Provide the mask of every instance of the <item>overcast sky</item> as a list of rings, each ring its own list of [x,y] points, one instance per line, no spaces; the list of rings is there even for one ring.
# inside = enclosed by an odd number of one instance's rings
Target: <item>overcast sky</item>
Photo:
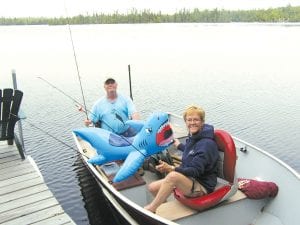
[[[246,9],[271,8],[290,5],[295,6],[300,6],[300,0],[104,0],[30,0],[0,0],[0,17],[25,17],[29,16],[34,17],[38,16],[55,17],[66,16],[66,8],[69,16],[88,13],[91,14],[94,12],[113,12],[117,11],[127,13],[130,9],[135,8],[139,10],[144,9],[149,9],[152,11],[159,11],[169,13],[177,11],[184,8],[191,9],[195,8],[204,9],[211,9],[215,8],[224,9]]]

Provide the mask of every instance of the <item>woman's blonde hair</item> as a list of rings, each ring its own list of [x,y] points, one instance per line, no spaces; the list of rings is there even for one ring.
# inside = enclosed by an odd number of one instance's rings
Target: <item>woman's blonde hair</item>
[[[186,121],[186,117],[191,114],[196,113],[200,118],[203,123],[205,120],[205,111],[200,107],[192,105],[193,106],[190,106],[184,111],[183,116],[184,121]]]

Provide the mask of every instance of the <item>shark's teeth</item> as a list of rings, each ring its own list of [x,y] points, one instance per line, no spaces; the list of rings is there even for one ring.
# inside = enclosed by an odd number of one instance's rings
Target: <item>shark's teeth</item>
[[[158,130],[158,133],[162,132],[163,129],[167,126],[168,126],[168,120],[166,120],[160,127]]]
[[[166,120],[160,127],[158,130],[158,137],[157,144],[160,146],[169,146],[173,141],[173,137],[171,128],[168,122],[168,120]],[[171,133],[167,134],[165,133],[169,131]]]
[[[174,142],[174,141],[173,137],[169,137],[171,138],[166,139],[160,143],[160,146],[168,146]]]

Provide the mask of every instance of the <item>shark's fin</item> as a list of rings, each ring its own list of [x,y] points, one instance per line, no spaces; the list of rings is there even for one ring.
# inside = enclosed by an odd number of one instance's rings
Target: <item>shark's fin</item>
[[[111,132],[107,130],[100,128],[96,128],[90,127],[92,128],[84,128],[74,129],[73,131],[76,135],[77,136],[86,141],[96,150],[98,154],[99,154],[105,150],[106,149],[108,149],[102,146],[108,146],[109,139]]]
[[[117,173],[113,179],[113,182],[119,182],[124,180],[135,174],[137,170],[141,167],[143,163],[145,158],[146,152],[145,150],[142,150],[138,151],[134,151],[130,152],[120,169]]]
[[[107,160],[106,159],[103,155],[98,155],[94,156],[88,160],[88,164],[89,163],[97,165],[101,165],[105,163],[106,163]]]
[[[128,120],[124,123],[133,129],[138,133],[142,128],[144,126],[145,122],[141,120]]]

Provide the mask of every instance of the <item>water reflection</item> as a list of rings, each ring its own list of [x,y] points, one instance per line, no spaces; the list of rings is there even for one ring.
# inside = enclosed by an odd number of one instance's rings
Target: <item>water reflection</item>
[[[84,206],[88,214],[89,223],[92,225],[107,224],[119,224],[117,218],[115,218],[114,213],[110,205],[105,198],[101,189],[98,185],[94,178],[90,173],[83,163],[79,155],[77,159],[73,166],[77,174],[78,184],[80,186],[80,190],[82,195],[82,199],[84,203]],[[77,221],[77,224],[83,224],[81,225],[87,224],[87,221]]]

